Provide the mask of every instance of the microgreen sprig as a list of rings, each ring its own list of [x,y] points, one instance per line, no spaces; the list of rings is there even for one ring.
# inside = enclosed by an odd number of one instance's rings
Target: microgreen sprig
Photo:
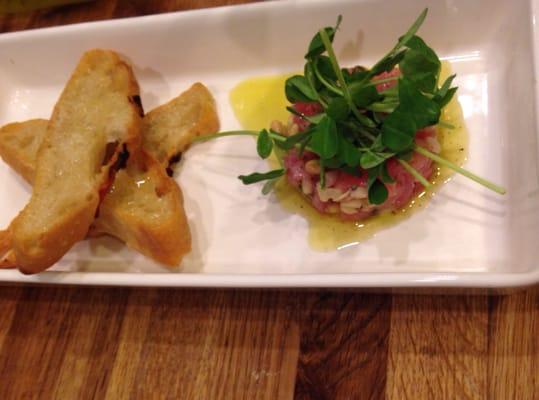
[[[416,34],[427,16],[426,8],[403,36],[399,38],[395,46],[370,69],[359,67],[349,70],[340,66],[332,43],[343,19],[340,15],[334,27],[326,27],[319,30],[311,40],[305,58],[304,74],[291,76],[285,83],[285,94],[291,104],[302,102],[317,103],[322,106],[319,114],[307,116],[300,113],[293,107],[286,108],[292,113],[308,122],[309,126],[305,131],[289,137],[270,130],[224,132],[194,139],[199,142],[227,136],[247,135],[257,137],[257,152],[262,159],[267,158],[274,151],[281,153],[295,147],[301,156],[305,150],[315,153],[319,158],[321,168],[320,183],[324,188],[326,169],[342,169],[352,173],[368,172],[368,199],[371,204],[381,204],[388,198],[388,190],[385,184],[393,181],[387,169],[387,161],[394,158],[419,182],[427,188],[431,185],[407,160],[415,152],[457,172],[498,193],[505,194],[505,189],[474,174],[417,145],[415,141],[416,132],[427,127],[437,125],[451,128],[450,124],[440,120],[441,111],[455,95],[457,88],[452,86],[455,75],[450,76],[439,86],[441,63],[435,52]],[[245,185],[267,180],[263,190],[264,195],[270,192],[276,180],[287,172],[281,162],[281,168],[263,173],[257,172],[239,177]],[[397,67],[399,75],[378,78],[379,74],[393,72]],[[391,82],[395,84],[383,90],[377,90],[377,85]]]

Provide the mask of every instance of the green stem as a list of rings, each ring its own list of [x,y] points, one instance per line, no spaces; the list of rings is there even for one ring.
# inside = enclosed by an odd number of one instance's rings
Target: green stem
[[[453,129],[457,128],[455,126],[445,121],[441,120],[439,120],[438,123],[438,125],[444,128],[453,130]]]
[[[199,136],[193,139],[191,143],[201,143],[215,139],[223,137],[234,136],[250,136],[257,137],[260,133],[259,131],[243,130],[237,131],[229,131],[221,132],[214,134],[203,136]],[[270,130],[268,133],[270,137],[274,140],[281,142],[286,142],[287,137],[276,133]],[[304,146],[304,149],[313,152],[315,151],[309,146]],[[299,147],[302,145],[299,143],[294,146]]]
[[[340,96],[343,96],[343,92],[332,85],[322,76],[316,66],[313,66],[314,71],[316,76],[320,81],[327,89]]]
[[[314,124],[318,124],[320,122],[321,116],[324,114],[317,114],[313,116],[308,116],[301,113],[296,110],[293,107],[289,106],[285,108],[291,113],[309,122]]]
[[[407,41],[416,33],[419,28],[423,23],[426,17],[428,10],[429,9],[425,8],[410,28],[401,38],[396,44],[390,52],[388,53],[371,68],[371,71],[377,70],[378,67],[389,58],[395,55],[402,47],[406,45]],[[369,79],[372,78],[372,73],[368,74]]]
[[[274,146],[273,150],[275,157],[277,160],[281,168],[285,169],[283,158],[285,153],[284,151],[276,146]]]
[[[312,73],[307,73],[307,68],[306,70],[304,75],[308,82],[311,89],[315,94],[317,98],[317,100],[320,100],[320,95],[316,89],[315,85],[312,79]],[[310,67],[311,71],[312,70],[312,66],[309,65],[305,67],[308,68]]]
[[[372,142],[377,138],[372,134],[363,126],[357,123],[349,122],[342,122],[343,124],[349,128],[355,132],[353,133],[358,133],[367,138]],[[357,139],[360,139],[357,135],[356,136]]]
[[[427,180],[415,169],[407,162],[405,160],[399,159],[398,158],[399,163],[419,182],[427,189],[431,187],[431,183]]]
[[[415,151],[423,155],[440,164],[449,168],[474,181],[490,189],[497,193],[502,194],[506,194],[506,189],[489,181],[474,174],[467,170],[460,167],[441,157],[436,154],[431,152],[424,148],[419,146],[415,146]]]
[[[394,77],[390,77],[382,79],[374,80],[366,84],[365,86],[374,86],[376,85],[394,81],[399,79],[401,77],[399,76],[392,76]]]
[[[244,130],[238,131],[229,131],[221,132],[214,134],[203,136],[195,137],[192,142],[197,143],[205,142],[211,140],[222,137],[233,136],[258,136],[260,132],[256,131]],[[272,139],[283,142],[287,139],[285,136],[277,134],[269,130],[269,135]]]
[[[353,102],[349,89],[344,79],[344,77],[339,65],[333,48],[330,40],[324,28],[319,31],[320,36],[325,48],[328,53],[332,66],[340,84],[342,88],[343,94],[351,110],[358,120],[364,123],[366,117],[361,114]]]
[[[322,159],[320,159],[320,175],[319,173],[320,178],[320,182],[321,188],[325,188],[325,169],[324,160]]]
[[[368,138],[373,142],[376,140],[376,137],[367,131],[366,130],[362,130],[361,133]]]
[[[394,109],[400,104],[397,102],[384,103],[382,102],[375,102],[365,107],[369,110],[377,112],[381,112],[390,113],[394,111]]]

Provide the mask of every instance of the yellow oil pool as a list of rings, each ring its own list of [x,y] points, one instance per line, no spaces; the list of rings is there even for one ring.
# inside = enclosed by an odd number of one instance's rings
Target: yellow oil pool
[[[432,178],[433,187],[417,196],[407,207],[397,212],[386,212],[372,217],[364,221],[356,222],[341,221],[338,217],[318,213],[295,188],[289,185],[284,177],[275,185],[275,193],[281,204],[286,210],[303,216],[309,221],[309,243],[314,250],[328,251],[366,240],[382,229],[396,224],[412,215],[416,211],[426,207],[433,194],[453,173],[449,168],[438,167]],[[242,82],[233,89],[230,95],[231,104],[237,117],[244,129],[257,130],[268,128],[272,120],[287,121],[289,114],[286,110],[287,102],[284,92],[284,84],[289,75],[248,79]],[[441,119],[454,127],[452,130],[438,125],[437,131],[442,150],[440,156],[458,165],[462,165],[466,159],[468,147],[468,134],[464,124],[462,111],[457,99],[453,98],[451,102],[443,109]],[[450,73],[450,65],[443,61],[440,80],[444,80]]]

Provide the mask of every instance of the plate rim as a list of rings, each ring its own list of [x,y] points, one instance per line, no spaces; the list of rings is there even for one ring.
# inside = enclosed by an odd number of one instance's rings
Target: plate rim
[[[46,271],[37,275],[27,276],[15,270],[0,270],[0,284],[14,283],[45,285],[163,287],[234,288],[413,288],[489,288],[496,289],[529,287],[539,283],[539,268],[525,272],[503,273],[479,272],[373,272],[326,274],[315,273],[291,274],[239,274],[192,273],[170,272],[164,269],[160,273],[130,272],[78,272]],[[64,25],[10,32],[0,34],[0,44],[14,40],[27,40],[38,35],[77,32],[81,30],[127,26],[135,24],[153,24],[157,21],[181,19],[197,15],[225,13],[232,9],[239,12],[246,12],[274,7],[286,7],[291,4],[308,4],[313,7],[324,0],[270,0],[240,5],[231,5],[115,19],[81,22]],[[532,49],[535,62],[534,70],[537,77],[539,69],[539,29],[534,22],[531,27],[533,38]],[[539,10],[539,0],[528,0],[531,7],[530,19],[534,20]],[[536,84],[535,97],[539,98],[539,85]],[[341,0],[345,3],[353,1]]]

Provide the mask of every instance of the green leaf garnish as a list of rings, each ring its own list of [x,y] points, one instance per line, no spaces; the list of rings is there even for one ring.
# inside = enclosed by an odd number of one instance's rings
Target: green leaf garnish
[[[260,173],[256,172],[249,175],[241,175],[238,177],[243,183],[247,185],[259,182],[261,181],[274,179],[280,177],[285,173],[285,169],[277,169],[264,173]]]
[[[313,101],[317,100],[318,96],[314,90],[311,86],[308,80],[304,76],[296,75],[287,79],[285,83],[285,93],[287,98],[291,103],[300,102],[304,102]]]
[[[346,119],[350,113],[350,108],[347,101],[341,97],[336,97],[331,99],[326,109],[326,114],[331,118],[336,121],[341,121]]]
[[[282,146],[282,148],[288,150],[292,148],[298,144],[308,140],[312,134],[312,130],[307,130],[303,132],[299,132],[298,134],[287,137]]]
[[[441,67],[441,63],[436,54],[431,48],[426,45],[422,39],[416,36],[412,36],[408,41],[406,45],[409,49],[406,53],[403,59],[399,64],[400,69],[404,77],[414,83],[418,90],[428,93],[432,93],[436,87]]]
[[[275,185],[278,180],[278,178],[274,178],[274,179],[267,180],[263,186],[262,191],[261,191],[263,195],[267,195],[268,194],[274,189]]]
[[[267,130],[262,130],[258,136],[257,141],[257,152],[259,156],[263,159],[266,159],[271,154],[273,147],[273,142],[271,139]]]
[[[440,117],[440,108],[436,102],[424,96],[416,86],[412,82],[405,78],[399,79],[399,99],[400,103],[399,108],[399,112],[404,112],[414,120],[417,130],[437,123]]]
[[[306,59],[311,59],[322,54],[325,50],[325,48],[321,38],[320,33],[316,33],[309,45],[307,54],[305,56]],[[330,27],[322,28],[331,41],[333,41],[334,36],[341,23],[342,19],[342,15],[339,15],[335,27]]]
[[[338,155],[338,159],[341,160],[341,164],[345,164],[350,167],[358,167],[360,163],[361,155],[360,151],[346,138],[344,136],[340,135]]]
[[[415,35],[423,23],[426,18],[428,12],[428,8],[425,8],[420,14],[416,20],[408,30],[403,36],[399,38],[398,43],[396,47],[401,47],[399,46],[407,45],[408,41]]]
[[[350,92],[353,102],[357,108],[364,108],[383,97],[377,91],[375,86],[369,85],[361,86],[351,87]]]
[[[363,153],[360,159],[360,164],[363,169],[369,169],[377,166],[385,162],[389,158],[395,155],[394,153],[389,153],[375,152],[368,150],[364,153]]]
[[[368,192],[368,199],[370,204],[378,205],[383,204],[386,200],[388,196],[388,189],[382,181],[375,179],[369,187]]]
[[[394,183],[395,181],[391,176],[388,171],[387,168],[387,163],[384,163],[379,166],[379,176],[383,183]]]
[[[336,124],[334,120],[327,116],[325,116],[314,129],[310,143],[311,148],[323,159],[329,159],[333,157],[337,154],[339,143],[339,139]]]
[[[332,63],[329,57],[324,55],[319,55],[313,63],[316,67],[317,71],[326,79],[330,82],[336,82],[338,78],[333,69]]]
[[[366,170],[368,174],[367,187],[369,204],[381,204],[387,200],[388,190],[386,185],[395,182],[388,172],[388,160],[395,160],[426,188],[431,185],[409,162],[415,153],[419,153],[499,193],[506,193],[504,189],[470,172],[415,144],[416,133],[423,128],[436,125],[452,128],[446,121],[440,120],[441,111],[455,95],[457,87],[452,87],[455,75],[450,76],[439,86],[441,63],[439,57],[417,33],[428,13],[426,8],[390,51],[370,68],[358,67],[351,69],[342,68],[333,47],[334,38],[342,19],[340,15],[334,27],[326,27],[319,30],[311,40],[306,54],[303,75],[295,75],[286,80],[285,87],[286,98],[293,104],[286,109],[291,113],[298,116],[309,124],[307,129],[289,137],[271,130],[222,132],[193,140],[204,141],[215,138],[236,135],[248,135],[257,137],[256,149],[261,158],[267,158],[274,151],[282,166],[284,153],[295,148],[300,157],[307,151],[315,153],[320,161],[320,184],[324,188],[328,169],[338,169],[355,176],[362,176]],[[266,180],[262,191],[265,195],[271,191],[275,183],[286,172],[285,167],[264,173],[255,173],[239,177],[245,185]],[[320,110],[316,115],[304,115],[297,111],[296,102],[318,103]],[[380,77],[382,72],[392,72],[397,67],[399,72]],[[379,84],[391,83],[378,90]]]
[[[417,126],[412,116],[408,113],[406,113],[397,109],[384,119],[382,127],[382,143],[393,152],[400,152],[405,151],[411,147],[413,143],[415,134],[417,130]]]

